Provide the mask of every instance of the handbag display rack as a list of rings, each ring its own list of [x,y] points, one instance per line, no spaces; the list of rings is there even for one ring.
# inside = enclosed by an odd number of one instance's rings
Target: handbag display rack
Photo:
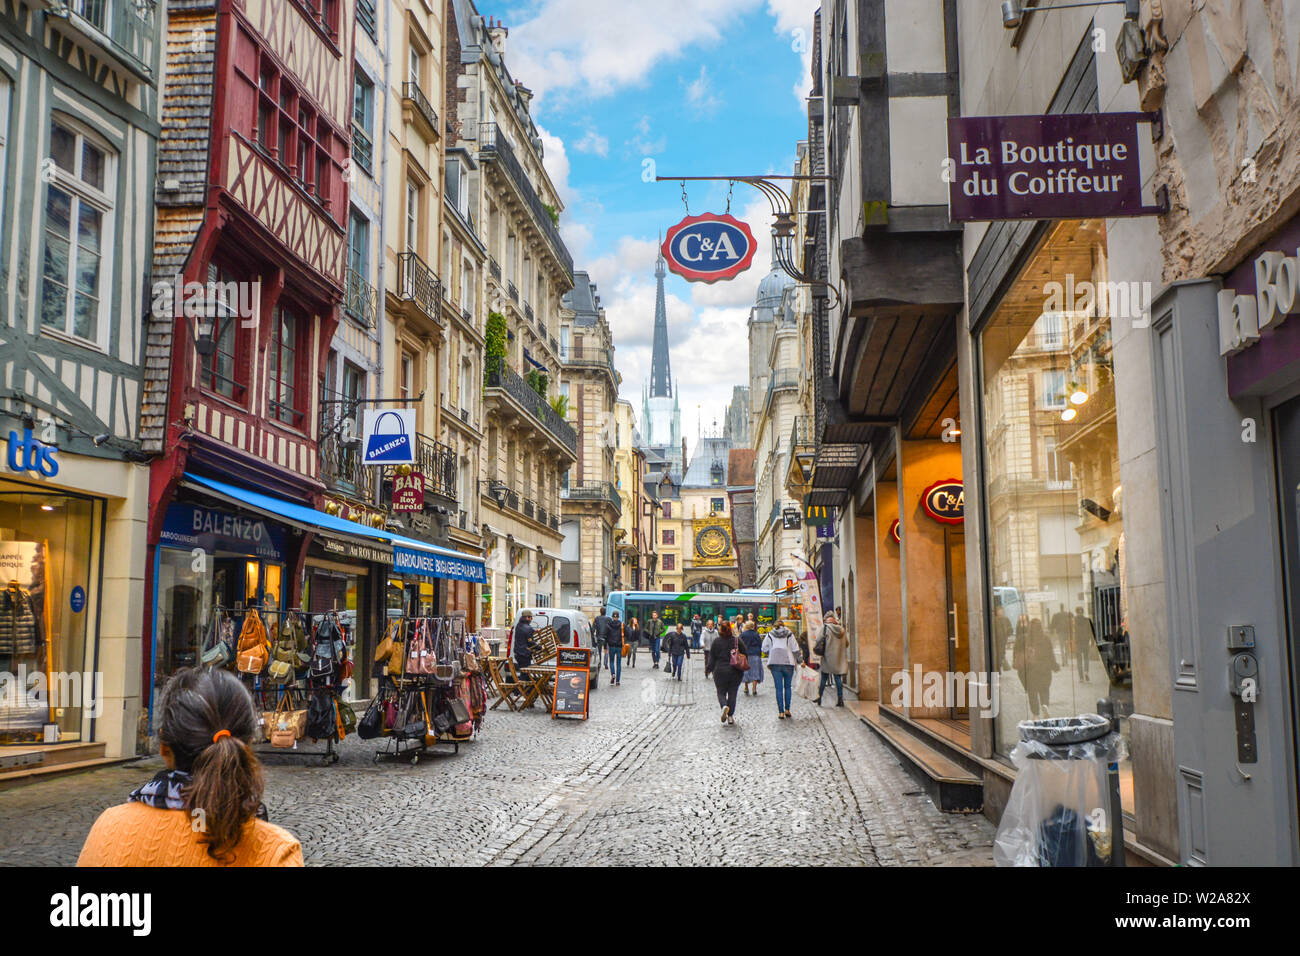
[[[213,610],[213,620],[200,655],[207,667],[233,667],[248,688],[261,719],[262,743],[252,750],[261,757],[272,756],[309,759],[318,758],[326,765],[340,762],[336,745],[355,725],[355,713],[340,697],[351,675],[349,627],[333,612],[311,615],[301,609],[268,610],[255,606],[228,608],[217,605]],[[323,750],[300,747],[299,742],[309,739],[326,744]],[[250,634],[259,635],[265,646],[255,652]],[[238,645],[229,649],[230,634],[237,634]],[[255,615],[262,627],[261,633],[250,619]],[[256,665],[259,656],[263,664],[255,671],[247,669]]]
[[[408,617],[392,620],[376,652],[375,663],[388,663],[388,674],[380,680],[380,688],[358,725],[358,734],[366,739],[384,738],[384,747],[376,752],[373,759],[408,759],[413,766],[431,746],[450,743],[458,754],[460,741],[470,739],[481,725],[482,714],[471,709],[471,681],[484,679],[479,661],[477,639],[466,636],[463,616],[445,617]],[[480,698],[486,701],[485,686]]]

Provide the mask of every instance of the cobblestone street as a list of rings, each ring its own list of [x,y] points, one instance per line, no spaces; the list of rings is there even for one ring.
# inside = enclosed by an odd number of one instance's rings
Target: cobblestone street
[[[993,828],[982,816],[943,814],[904,772],[890,751],[846,708],[823,707],[795,698],[793,721],[778,721],[770,680],[756,699],[741,695],[736,727],[720,725],[713,687],[697,660],[679,683],[643,664],[625,671],[621,687],[608,687],[602,677],[589,722],[553,720],[539,708],[515,715],[502,708],[489,713],[482,736],[455,755],[428,754],[417,763],[373,762],[377,742],[348,738],[337,766],[268,757],[266,802],[271,819],[299,837],[308,865],[587,864],[640,865],[882,864],[990,865]],[[0,865],[73,864],[94,817],[162,766],[152,759],[0,792]]]

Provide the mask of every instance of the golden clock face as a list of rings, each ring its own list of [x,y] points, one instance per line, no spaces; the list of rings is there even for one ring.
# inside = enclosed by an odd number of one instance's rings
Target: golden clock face
[[[696,547],[699,554],[707,558],[713,558],[720,557],[728,553],[730,549],[730,541],[725,529],[714,527],[700,532],[696,540]]]

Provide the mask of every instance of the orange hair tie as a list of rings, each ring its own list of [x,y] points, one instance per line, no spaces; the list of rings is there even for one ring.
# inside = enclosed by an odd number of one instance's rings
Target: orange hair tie
[[[231,731],[224,729],[215,733],[212,738],[212,743],[215,744],[223,737],[231,737]]]

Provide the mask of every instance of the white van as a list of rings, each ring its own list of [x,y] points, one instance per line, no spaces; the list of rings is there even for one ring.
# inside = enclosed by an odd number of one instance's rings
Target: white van
[[[515,631],[525,610],[533,614],[532,625],[536,630],[549,625],[554,628],[558,644],[562,646],[584,647],[592,649],[590,671],[590,689],[594,691],[597,687],[602,664],[599,649],[593,647],[592,626],[585,613],[580,610],[538,607],[520,609],[510,627],[506,653],[513,654],[513,642]]]

